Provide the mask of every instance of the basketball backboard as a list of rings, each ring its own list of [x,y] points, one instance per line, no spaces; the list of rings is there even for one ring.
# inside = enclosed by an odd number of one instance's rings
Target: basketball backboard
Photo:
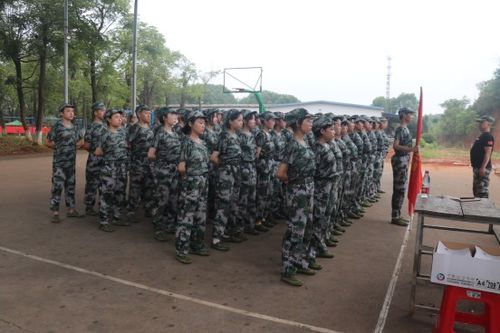
[[[262,92],[262,67],[241,67],[237,68],[225,68],[223,74],[223,93],[253,93]]]

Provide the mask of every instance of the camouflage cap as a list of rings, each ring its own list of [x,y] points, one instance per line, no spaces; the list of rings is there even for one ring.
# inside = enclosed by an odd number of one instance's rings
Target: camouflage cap
[[[382,116],[382,117],[379,118],[380,122],[382,123],[387,121],[388,119]]]
[[[209,108],[211,109],[207,109],[202,112],[208,117],[212,117],[211,116],[216,113],[220,113],[220,110],[215,108]]]
[[[319,117],[313,121],[313,131],[316,132],[326,127],[332,126],[334,122],[332,118],[327,116],[321,116]]]
[[[276,115],[272,112],[268,111],[264,111],[266,112],[260,114],[260,118],[264,120],[277,119]]]
[[[279,111],[275,112],[274,113],[274,114],[276,118],[277,119],[284,120],[285,118],[285,114],[282,112],[277,112]]]
[[[401,107],[398,111],[398,115],[408,114],[410,113],[414,113],[416,112],[406,107]]]
[[[253,110],[246,109],[242,110],[244,120],[245,119],[246,119],[250,117],[252,115],[257,115],[258,112],[254,110]]]
[[[68,108],[72,108],[75,109],[75,106],[73,104],[67,103],[62,104],[59,108],[59,113],[61,113],[65,110],[64,109]]]
[[[340,115],[334,115],[333,114],[332,119],[334,122],[338,121],[342,121],[340,122],[344,121],[345,117],[344,119],[344,116]]]
[[[296,122],[312,116],[305,108],[296,108],[289,112],[285,115],[285,119],[287,123],[294,123]]]
[[[197,119],[202,118],[206,120],[207,118],[203,112],[199,110],[195,110],[197,111],[190,112],[190,113],[187,120],[189,122],[195,121]]]
[[[179,113],[175,109],[164,106],[165,107],[161,107],[157,112],[159,118],[163,118],[165,116],[170,113],[176,114]]]
[[[184,120],[187,120],[189,117],[191,110],[183,108],[179,108],[178,110],[177,108],[177,113],[182,116]]]
[[[143,111],[148,111],[152,110],[147,105],[141,104],[136,107],[135,112],[137,114]]]
[[[119,109],[110,109],[108,110],[107,110],[105,115],[107,119],[111,118],[114,114],[118,113],[122,115],[123,115],[123,110]]]
[[[377,117],[373,116],[371,117],[370,118],[371,122],[376,123],[380,123],[380,121]]]
[[[481,116],[482,117],[476,119],[476,122],[482,122],[486,121],[490,123],[491,124],[492,124],[496,121],[495,120],[493,117],[486,115],[485,115]]]
[[[94,104],[93,102],[91,109],[92,107],[92,111],[95,111],[100,109],[104,109],[106,108],[104,104],[105,103],[99,102],[95,102]]]

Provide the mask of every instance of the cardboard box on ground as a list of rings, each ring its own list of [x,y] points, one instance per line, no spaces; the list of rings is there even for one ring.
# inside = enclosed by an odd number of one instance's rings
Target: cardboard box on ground
[[[439,241],[437,246],[434,251],[433,256],[431,275],[431,282],[485,291],[500,294],[500,247],[485,247],[478,245],[460,243],[444,241]]]

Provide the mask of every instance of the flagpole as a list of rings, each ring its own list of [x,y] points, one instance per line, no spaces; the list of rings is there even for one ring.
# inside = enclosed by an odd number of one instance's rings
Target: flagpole
[[[68,48],[69,36],[68,29],[69,31],[68,16],[68,0],[64,0],[64,26],[63,30],[64,44],[64,103],[68,103],[69,99],[69,90],[68,69]]]
[[[138,11],[138,0],[134,0],[134,10],[133,33],[132,57],[132,63],[131,94],[132,112],[135,112],[136,105],[137,99],[137,93],[136,89],[137,77],[136,79],[137,73],[137,33]]]

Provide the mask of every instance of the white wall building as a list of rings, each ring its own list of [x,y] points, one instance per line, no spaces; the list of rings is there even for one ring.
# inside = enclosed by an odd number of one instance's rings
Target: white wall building
[[[285,113],[297,108],[306,108],[311,114],[320,113],[332,113],[338,115],[359,115],[374,116],[378,117],[382,116],[383,108],[377,107],[353,104],[328,101],[311,101],[309,102],[283,104],[272,104],[266,105],[266,110],[274,112],[281,112]],[[258,111],[259,109],[258,104],[214,104],[208,105],[204,104],[201,108],[216,108],[226,110],[234,108],[237,109],[248,109]],[[185,105],[189,108],[196,108],[199,106],[195,104],[193,105]],[[172,107],[180,107],[177,105],[169,105]]]

